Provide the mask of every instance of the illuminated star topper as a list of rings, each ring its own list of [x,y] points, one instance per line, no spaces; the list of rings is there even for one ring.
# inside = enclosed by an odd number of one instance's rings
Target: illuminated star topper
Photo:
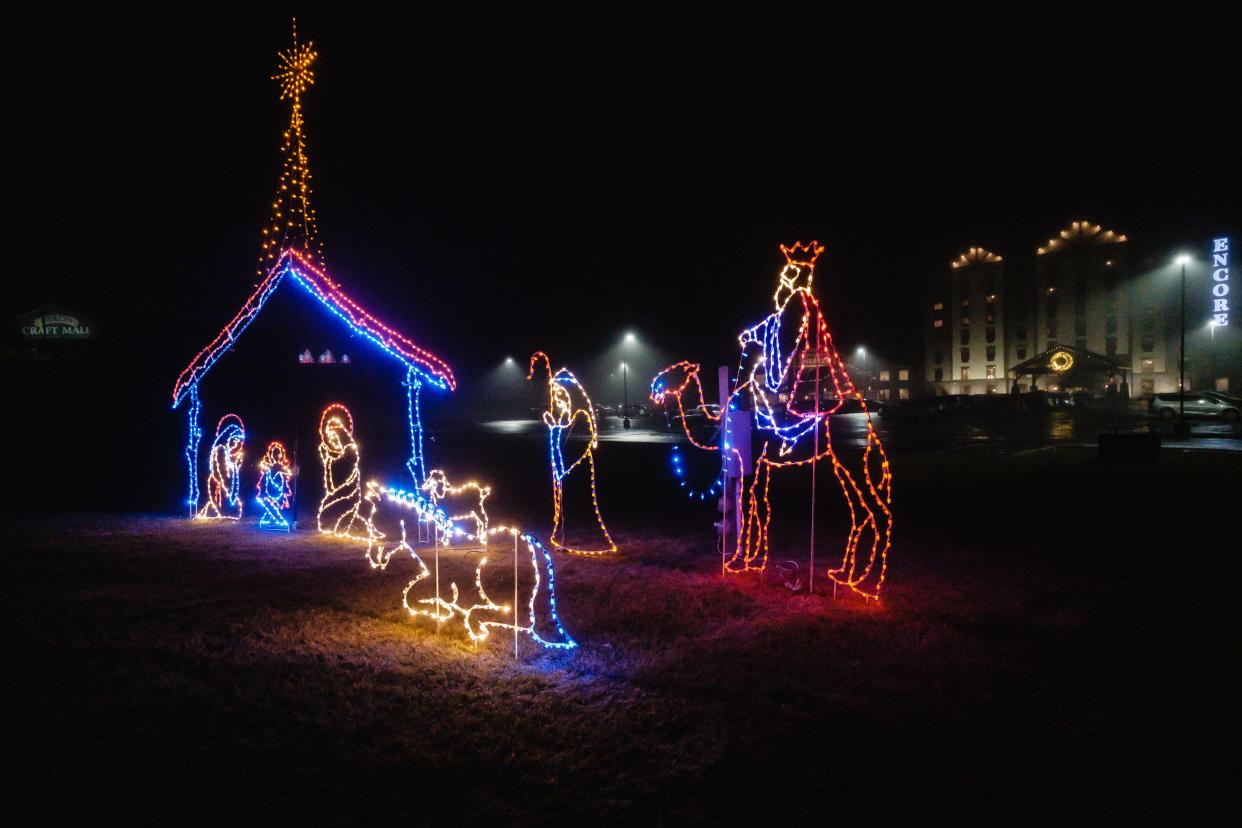
[[[296,17],[293,21],[293,44],[291,48],[278,54],[280,65],[277,73],[271,77],[281,84],[281,99],[291,98],[297,104],[301,96],[314,81],[311,65],[318,56],[313,47],[313,42],[299,45],[297,36]]]

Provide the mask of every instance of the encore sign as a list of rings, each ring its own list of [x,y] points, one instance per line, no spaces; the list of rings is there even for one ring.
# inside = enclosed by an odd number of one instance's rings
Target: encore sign
[[[1229,299],[1230,287],[1229,256],[1229,241],[1227,237],[1214,239],[1212,243],[1212,326],[1227,326],[1229,322]]]

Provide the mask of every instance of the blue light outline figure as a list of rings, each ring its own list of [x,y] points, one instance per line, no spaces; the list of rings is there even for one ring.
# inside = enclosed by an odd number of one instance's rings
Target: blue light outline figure
[[[189,487],[187,502],[190,517],[194,518],[198,512],[199,495],[198,466],[198,454],[202,433],[199,423],[199,418],[201,407],[196,384],[190,388],[190,403],[187,410],[188,427],[187,442],[184,452],[184,456],[188,467],[188,475]]]
[[[537,362],[542,361],[546,368],[548,379],[548,407],[541,416],[548,429],[550,462],[552,470],[554,521],[549,543],[553,547],[576,554],[593,555],[615,553],[618,549],[604,522],[598,500],[594,454],[598,446],[598,426],[593,403],[583,386],[573,373],[564,367],[552,372],[549,355],[539,350],[531,355],[527,379],[532,380]],[[582,548],[565,544],[564,480],[576,467],[585,464],[588,469],[591,497],[596,520],[607,548]],[[564,445],[570,432],[580,417],[585,421],[589,430],[589,438],[581,456],[567,464],[564,455]],[[573,393],[576,389],[585,401],[585,407],[574,407]]]
[[[245,434],[243,422],[238,415],[230,413],[221,418],[217,425],[215,434],[209,452],[209,472],[207,482],[206,501],[195,517],[201,520],[240,520],[243,513],[243,499],[240,495],[240,481],[244,452]]]
[[[259,522],[259,528],[267,530],[288,532],[292,529],[284,511],[289,509],[290,505],[292,471],[289,465],[287,453],[282,443],[272,440],[259,464],[260,476],[257,487],[258,493],[256,500],[262,511]]]

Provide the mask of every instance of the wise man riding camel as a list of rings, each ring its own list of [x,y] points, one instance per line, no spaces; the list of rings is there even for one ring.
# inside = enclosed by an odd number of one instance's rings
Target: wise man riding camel
[[[818,301],[812,292],[815,262],[824,247],[815,242],[780,247],[786,259],[774,296],[774,311],[739,335],[740,361],[725,411],[714,415],[706,405],[698,365],[684,360],[667,367],[653,380],[651,398],[657,405],[672,400],[690,441],[704,450],[721,450],[721,446],[698,443],[686,424],[686,395],[693,384],[698,400],[689,405],[713,421],[728,423],[727,409],[750,409],[756,437],[754,457],[743,457],[725,434],[725,451],[732,452],[739,468],[751,476],[736,489],[736,513],[745,518],[732,555],[725,563],[726,572],[764,571],[768,558],[771,506],[768,495],[773,470],[829,461],[849,510],[850,526],[839,564],[826,572],[832,580],[868,598],[877,598],[885,577],[892,527],[890,466],[861,393],[855,387],[833,342]],[[841,460],[832,444],[831,417],[850,401],[857,401],[866,420],[867,441],[860,459]]]

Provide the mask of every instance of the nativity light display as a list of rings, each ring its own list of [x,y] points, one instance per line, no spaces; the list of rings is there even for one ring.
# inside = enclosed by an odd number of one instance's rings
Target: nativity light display
[[[892,544],[892,477],[890,465],[870,418],[864,398],[853,383],[833,341],[817,298],[812,292],[815,262],[825,248],[815,242],[780,247],[786,261],[773,297],[774,311],[739,335],[740,362],[720,414],[714,414],[706,403],[698,364],[683,360],[667,367],[652,381],[651,398],[658,405],[672,400],[689,442],[701,449],[721,452],[726,479],[735,476],[726,470],[737,469],[736,482],[726,487],[725,502],[731,501],[740,525],[731,556],[723,549],[722,570],[729,573],[763,572],[768,563],[772,509],[770,494],[772,471],[810,465],[813,484],[816,466],[823,460],[829,462],[848,508],[850,525],[839,564],[826,572],[831,580],[870,600],[878,597],[887,573],[887,556]],[[839,457],[832,443],[831,418],[849,402],[857,403],[866,419],[867,440],[860,462],[851,464]],[[698,442],[687,422],[686,396],[693,388],[698,400],[690,406],[721,426],[721,445]],[[736,410],[747,410],[758,441],[754,457],[732,433]],[[824,390],[831,391],[830,401],[825,405]]]
[[[241,418],[234,414],[226,414],[218,423],[209,454],[209,472],[207,482],[207,500],[195,516],[201,520],[240,520],[243,512],[243,499],[240,495],[241,474],[244,454],[245,432]]]
[[[318,55],[311,43],[299,44],[296,23],[294,18],[292,47],[278,53],[279,67],[272,79],[280,83],[280,100],[290,100],[291,110],[290,125],[283,135],[283,165],[276,196],[271,206],[269,222],[264,228],[256,279],[261,281],[287,249],[297,249],[310,261],[323,262],[322,243],[318,236],[315,210],[311,205],[311,178],[303,129],[302,96],[314,82],[312,66]]]
[[[284,445],[278,441],[271,441],[259,465],[260,474],[257,488],[258,492],[256,500],[261,510],[259,525],[261,529],[289,532],[291,527],[287,512],[290,508],[292,491],[292,471]]]
[[[318,452],[323,469],[323,493],[317,515],[317,525],[320,533],[367,540],[366,519],[360,513],[362,501],[361,478],[358,446],[353,433],[353,417],[343,404],[333,403],[326,408],[321,416],[319,429],[320,441]]]
[[[513,527],[501,526],[486,528],[486,536],[477,535],[456,524],[445,511],[420,492],[368,482],[366,499],[372,504],[372,519],[378,514],[380,503],[387,503],[412,513],[418,522],[433,524],[433,559],[430,567],[408,541],[405,520],[399,520],[400,541],[385,544],[386,534],[373,526],[366,556],[374,569],[385,569],[396,554],[409,554],[416,563],[416,574],[403,591],[403,605],[411,616],[431,619],[439,626],[453,619],[460,620],[469,638],[476,643],[486,639],[492,629],[507,630],[528,636],[536,643],[548,649],[572,649],[578,646],[565,630],[557,609],[553,560],[549,550],[530,533]],[[498,604],[490,598],[484,583],[486,578],[496,584],[491,591],[497,595],[508,592],[510,574],[487,568],[488,557],[484,556],[476,566],[472,589],[464,593],[453,580],[443,589],[440,574],[441,539],[473,543],[491,550],[497,548],[500,537],[508,537],[513,543],[512,604]],[[522,605],[519,568],[525,569],[530,583],[526,602],[526,623],[519,622],[513,609]],[[540,591],[546,591],[547,611],[546,625],[556,630],[557,641],[540,634]],[[519,554],[519,547],[524,545],[530,557],[524,560]]]
[[[598,427],[594,405],[577,377],[565,367],[553,372],[548,354],[540,351],[531,355],[527,379],[533,379],[537,364],[541,361],[546,368],[548,397],[547,409],[541,415],[548,431],[553,493],[553,529],[549,540],[553,547],[577,554],[596,555],[616,552],[617,548],[603,520],[598,501],[594,453],[598,447]],[[565,539],[565,509],[564,498],[566,482],[573,471],[584,467],[589,481],[591,500],[600,535],[596,541],[586,544],[566,544]],[[566,456],[566,446],[572,430],[581,421],[589,433],[583,450],[570,460]]]
[[[200,512],[201,382],[224,355],[232,351],[245,331],[264,309],[273,295],[284,285],[294,284],[331,318],[343,324],[353,338],[373,344],[379,352],[395,360],[402,370],[410,448],[406,467],[417,485],[426,478],[420,396],[424,386],[437,390],[454,390],[457,381],[447,363],[374,316],[351,298],[326,272],[311,199],[310,174],[305,149],[302,96],[315,81],[311,67],[317,55],[311,45],[298,42],[295,23],[293,46],[279,55],[280,65],[274,78],[280,85],[282,99],[291,101],[291,121],[283,145],[284,162],[269,226],[265,228],[260,256],[260,280],[237,313],[179,374],[172,391],[172,409],[186,405],[188,425],[184,456],[187,469],[187,506],[191,517]],[[344,470],[343,482],[348,480],[348,470]]]
[[[415,576],[403,590],[403,606],[414,617],[433,620],[438,628],[456,619],[475,643],[502,629],[513,632],[515,652],[521,634],[547,649],[568,650],[578,646],[566,632],[557,611],[552,553],[531,533],[509,526],[490,527],[485,503],[492,489],[474,482],[455,484],[441,468],[427,472],[423,451],[422,388],[453,391],[457,383],[449,364],[364,309],[327,274],[311,201],[309,166],[306,159],[302,97],[313,83],[314,46],[298,42],[295,25],[293,47],[279,54],[281,99],[291,101],[291,120],[283,142],[284,163],[268,226],[264,228],[257,282],[241,307],[212,340],[197,353],[177,378],[172,391],[172,409],[185,406],[188,424],[185,449],[190,516],[205,520],[242,518],[241,488],[246,431],[240,416],[229,413],[219,420],[208,454],[207,478],[200,489],[202,383],[225,354],[237,351],[237,343],[279,290],[288,285],[335,325],[342,325],[351,339],[368,343],[399,366],[410,452],[403,462],[413,484],[386,486],[373,482],[364,484],[354,415],[343,402],[330,403],[320,413],[317,451],[322,469],[323,488],[316,515],[317,532],[365,547],[371,567],[384,570],[395,555],[407,552],[415,562]],[[260,529],[289,532],[296,528],[293,512],[296,464],[283,442],[272,439],[258,464],[254,493]],[[460,562],[482,552],[469,583],[460,586],[456,578],[441,584],[441,556],[448,550]],[[416,521],[419,536],[411,541],[406,534],[406,516]],[[578,458],[561,476],[580,464],[590,467],[594,497],[593,460]],[[512,543],[513,571],[498,562]],[[594,413],[588,401],[591,448],[595,447]],[[578,386],[570,373],[564,372],[554,381]],[[308,347],[297,360],[303,364],[316,362]],[[583,412],[574,409],[564,427],[566,432]],[[324,348],[320,363],[336,362],[330,350]],[[297,424],[282,423],[288,434]],[[414,544],[431,546],[420,554]]]

